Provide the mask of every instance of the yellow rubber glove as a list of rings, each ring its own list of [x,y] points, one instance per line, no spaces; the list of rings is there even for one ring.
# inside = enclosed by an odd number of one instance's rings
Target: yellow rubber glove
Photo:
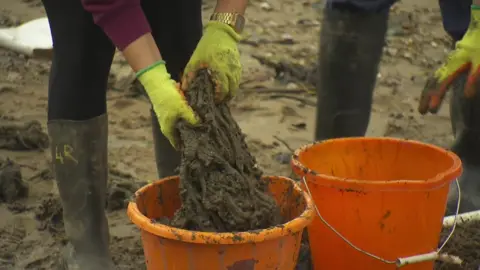
[[[194,77],[196,72],[202,68],[207,68],[211,71],[216,87],[216,98],[218,102],[235,96],[239,83],[242,71],[239,52],[237,46],[238,42],[240,41],[241,37],[232,27],[222,22],[210,21],[205,26],[203,35],[196,48],[185,69],[182,81],[182,88],[184,91],[188,90],[189,84]]]
[[[423,91],[421,96],[418,110],[422,115],[428,112],[437,113],[449,87],[462,72],[470,71],[468,79],[466,84],[464,93],[467,98],[473,97],[476,93],[478,87],[480,87],[480,30],[480,7],[472,5],[471,12],[471,19],[469,27],[463,38],[456,44],[456,48],[449,55],[446,62],[434,73],[433,77],[429,78]]]
[[[137,77],[145,89],[151,101],[155,113],[158,119],[162,132],[176,149],[175,134],[175,124],[179,119],[183,119],[193,125],[197,124],[199,121],[191,107],[187,103],[179,86],[171,77],[166,68],[164,61],[161,61],[148,68],[137,72]]]

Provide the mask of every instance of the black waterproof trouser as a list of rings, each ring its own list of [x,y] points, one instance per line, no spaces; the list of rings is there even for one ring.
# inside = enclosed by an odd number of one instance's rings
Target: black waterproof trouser
[[[82,6],[80,0],[43,0],[50,23],[54,47],[54,54],[50,78],[48,105],[48,120],[86,120],[106,113],[106,96],[107,82],[115,47],[99,26],[95,25],[91,14],[85,11]],[[167,68],[173,79],[178,80],[179,75],[191,56],[202,34],[201,0],[142,0],[142,6],[151,27],[153,36],[166,63]]]

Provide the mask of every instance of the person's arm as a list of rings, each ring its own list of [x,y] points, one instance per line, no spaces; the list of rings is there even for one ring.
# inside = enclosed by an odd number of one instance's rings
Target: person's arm
[[[121,51],[132,68],[136,72],[150,66],[162,59],[158,48],[151,34],[150,26],[140,5],[140,0],[82,0],[83,8],[92,14],[95,23],[101,27],[106,34],[112,41],[117,48]]]
[[[244,15],[248,2],[248,0],[217,0],[217,3],[214,12],[219,13],[237,13],[243,15]]]
[[[473,0],[472,3],[473,5],[480,6],[480,0]]]

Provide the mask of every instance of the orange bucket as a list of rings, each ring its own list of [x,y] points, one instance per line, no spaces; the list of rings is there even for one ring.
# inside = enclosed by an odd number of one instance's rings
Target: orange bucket
[[[143,187],[137,191],[135,201],[129,203],[127,212],[131,220],[141,229],[141,233],[147,269],[152,270],[254,270],[272,269],[287,270],[293,270],[297,260],[303,231],[311,222],[314,216],[313,203],[308,195],[303,192],[298,184],[288,178],[276,177],[263,177],[268,183],[269,190],[276,200],[285,219],[290,221],[285,224],[262,230],[246,232],[230,233],[216,233],[191,231],[179,229],[160,224],[153,221],[163,217],[171,218],[181,205],[181,200],[179,196],[179,177],[169,177]]]
[[[292,166],[296,174],[304,178],[303,188],[310,193],[319,213],[308,229],[314,269],[339,270],[354,269],[382,270],[397,269],[396,259],[437,251],[450,183],[456,179],[462,172],[460,159],[453,153],[435,146],[413,141],[389,138],[370,138],[360,137],[328,140],[303,147],[295,152],[292,162]],[[429,270],[433,269],[433,261],[407,265],[401,269]]]

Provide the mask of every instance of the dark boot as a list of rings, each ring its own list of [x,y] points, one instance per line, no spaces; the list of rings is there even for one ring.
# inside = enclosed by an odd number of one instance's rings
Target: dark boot
[[[319,80],[317,86],[317,122],[315,139],[319,140],[340,137],[364,136],[368,127],[372,103],[372,98],[387,29],[388,12],[377,13],[357,12],[325,8],[320,38],[319,67]]]
[[[49,122],[48,129],[51,140],[52,154],[55,170],[56,179],[62,203],[65,229],[69,244],[65,252],[66,257],[63,262],[64,269],[96,270],[113,269],[109,248],[109,230],[105,211],[108,168],[107,159],[107,137],[108,131],[106,114],[84,121],[53,120]]]
[[[177,169],[180,164],[180,153],[174,149],[167,138],[163,134],[160,129],[160,126],[157,118],[153,110],[151,110],[152,126],[153,140],[154,138],[155,155],[157,167],[157,171],[159,179],[178,174]]]
[[[459,179],[461,191],[460,213],[478,210],[480,210],[480,95],[478,94],[472,99],[466,99],[463,92],[467,77],[467,74],[463,74],[452,84],[452,95],[450,105],[450,113],[452,125],[452,129],[455,136],[455,141],[451,149],[461,158],[463,165],[463,173]],[[457,207],[458,193],[456,183],[453,183],[450,190],[447,206],[447,215],[454,215]]]

